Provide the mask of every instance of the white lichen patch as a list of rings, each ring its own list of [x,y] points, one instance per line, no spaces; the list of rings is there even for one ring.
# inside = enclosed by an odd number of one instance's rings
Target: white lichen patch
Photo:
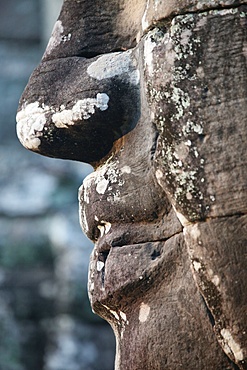
[[[193,199],[193,195],[189,192],[187,192],[186,195],[186,199],[188,200],[192,200]]]
[[[197,260],[192,260],[192,265],[195,271],[200,274],[203,274],[206,278],[208,282],[212,282],[220,293],[220,278],[216,273],[215,275],[213,271],[211,268],[207,268],[207,266],[198,260],[196,259]]]
[[[133,85],[138,85],[140,81],[140,71],[137,69],[135,70],[129,74],[129,82]]]
[[[205,197],[202,185],[206,180],[203,174],[204,160],[201,156],[198,135],[202,135],[204,131],[202,121],[193,122],[195,99],[191,99],[192,93],[189,87],[188,81],[193,81],[193,88],[198,89],[202,86],[202,80],[205,75],[198,59],[201,46],[197,23],[201,20],[192,13],[174,17],[169,31],[164,34],[157,28],[149,32],[145,39],[146,45],[146,66],[148,82],[147,87],[155,122],[160,132],[159,150],[160,156],[156,158],[164,173],[164,178],[175,204],[184,209],[186,214],[190,220],[199,218],[202,212],[207,209],[202,202]],[[166,63],[161,63],[159,59],[164,59],[165,56]],[[198,61],[198,68],[194,63]],[[158,83],[159,88],[154,86]],[[178,134],[177,138],[174,132]]]
[[[189,149],[188,146],[189,146],[187,142],[181,142],[175,146],[174,153],[175,158],[180,160],[183,161],[185,160],[189,153]]]
[[[172,20],[170,33],[171,37],[174,41],[174,50],[176,54],[176,59],[179,60],[186,59],[194,54],[194,44],[200,43],[200,40],[194,37],[193,38],[193,33],[191,29],[191,25],[195,25],[194,24],[195,19],[193,14],[189,14],[185,15],[176,17]]]
[[[119,52],[106,54],[101,56],[96,60],[88,66],[87,71],[88,75],[93,78],[99,80],[107,79],[125,74],[128,74],[126,76],[129,80],[129,82],[135,85],[139,83],[140,74],[138,70],[134,68],[133,63],[131,56],[131,50],[124,52]]]
[[[168,99],[170,99],[174,104],[176,108],[177,112],[171,117],[171,121],[175,120],[174,119],[178,120],[182,117],[183,117],[185,111],[190,105],[190,99],[189,94],[181,89],[182,88],[177,87],[173,84],[172,88],[171,89],[171,94],[167,94]]]
[[[120,187],[122,187],[125,182],[123,178],[123,174],[121,170],[117,161],[112,163],[107,163],[100,168],[95,172],[95,178],[96,190],[99,194],[103,194],[107,193],[107,200],[110,201],[116,201],[121,198],[120,197]]]
[[[110,230],[111,228],[111,223],[105,221],[101,221],[102,224],[104,224],[105,232],[106,235]]]
[[[185,227],[191,224],[189,220],[174,207],[176,206],[173,206],[174,209],[177,216],[177,217],[182,225],[184,227]]]
[[[202,267],[201,263],[197,261],[194,260],[192,263],[195,271],[198,272],[199,272]]]
[[[197,76],[200,78],[204,78],[205,76],[204,70],[202,66],[199,66],[196,70]]]
[[[194,240],[195,241],[197,242],[201,240],[200,239],[201,233],[199,229],[198,224],[195,224],[191,226],[190,229],[190,234],[191,236]]]
[[[183,47],[187,47],[188,44],[192,35],[192,33],[191,29],[185,29],[181,34],[181,44]]]
[[[220,283],[220,279],[218,275],[213,275],[212,279],[211,280],[213,284],[217,287],[218,287]]]
[[[206,266],[203,267],[200,263],[200,269],[202,269],[204,274],[205,275],[207,276],[207,280],[212,282],[217,288],[219,288],[220,282],[220,277],[216,274],[214,274],[214,271],[210,268],[206,268]],[[193,265],[199,262],[197,262],[197,261],[193,261]],[[198,273],[200,271],[195,268],[195,269]]]
[[[182,132],[184,136],[187,136],[192,133],[202,134],[203,132],[203,128],[201,124],[197,123],[195,123],[189,119],[188,119],[185,125],[184,126],[183,125]]]
[[[59,46],[62,41],[62,37],[64,30],[64,28],[61,21],[59,19],[55,24],[53,29],[52,34],[49,40],[44,56],[48,54],[48,55],[58,46]]]
[[[168,90],[164,92],[165,98],[175,105],[176,111],[171,118],[171,121],[179,120],[187,113],[191,103],[189,93],[190,92],[182,90],[180,82],[185,79],[196,80],[197,78],[196,72],[192,75],[188,76],[188,72],[191,68],[189,63],[187,61],[189,57],[193,56],[200,43],[200,39],[194,36],[191,27],[195,26],[195,17],[191,14],[182,16],[178,16],[173,19],[170,31],[163,39],[163,42],[168,50],[170,55],[172,57],[169,63],[168,73],[172,76],[169,88]],[[176,61],[183,61],[186,63],[184,68],[181,63],[176,66]]]
[[[234,339],[231,333],[228,329],[222,329],[221,332],[220,332],[223,339],[223,348],[227,355],[229,355],[233,354],[234,357],[236,361],[242,361],[244,357],[243,354],[243,352],[240,346]]]
[[[62,38],[62,42],[66,42],[71,40],[72,34],[70,33],[66,34],[68,35],[63,35]]]
[[[113,310],[107,306],[103,304],[101,305],[106,308],[109,313],[117,320],[118,331],[115,331],[113,326],[113,329],[114,331],[116,336],[119,337],[119,333],[121,339],[123,338],[126,326],[127,325],[129,324],[127,317],[125,313],[121,311],[117,312],[118,311]],[[117,357],[119,357],[119,353],[118,355],[119,350],[117,347]],[[118,344],[118,341],[117,342]],[[116,362],[115,363],[116,365]]]
[[[105,265],[104,262],[100,261],[97,261],[96,267],[98,272],[101,272]]]
[[[87,217],[86,213],[85,206],[80,200],[79,203],[79,220],[81,228],[86,235],[89,230],[89,225],[88,227]]]
[[[98,194],[103,194],[105,193],[107,188],[109,184],[109,180],[105,178],[101,178],[97,180],[96,190]]]
[[[124,166],[120,169],[121,173],[131,174],[131,168],[130,167],[126,165],[127,166]]]
[[[104,226],[100,225],[98,225],[97,228],[98,228],[100,232],[100,236],[101,238],[104,234]]]
[[[28,104],[24,104],[21,109],[17,114],[16,118],[17,124],[16,128],[18,137],[23,146],[31,150],[37,150],[41,143],[40,138],[43,134],[44,127],[46,123],[46,113],[52,109],[50,107],[45,105],[39,106],[39,102],[38,101]]]
[[[101,305],[106,308],[115,318],[115,319],[119,321],[120,319],[120,318],[117,312],[111,309],[107,306],[103,304]]]
[[[230,9],[224,8],[226,9],[219,9],[211,10],[210,9],[209,14],[211,14],[219,16],[224,16],[230,14],[237,14],[239,11],[239,9],[234,7],[235,8],[228,8]]]
[[[162,0],[154,0],[154,6],[156,13],[159,9],[159,7],[162,3]]]
[[[144,303],[143,301],[140,306],[139,315],[139,320],[142,324],[143,323],[147,320],[150,313],[150,307],[149,305]]]
[[[188,140],[170,144],[166,139],[160,141],[160,157],[162,160],[163,168],[163,181],[172,186],[172,197],[177,205],[183,206],[186,199],[189,208],[191,203],[195,198],[198,205],[198,200],[203,200],[204,196],[198,185],[201,182],[205,180],[200,173],[202,166],[200,162],[199,154],[196,147],[192,147],[192,141]],[[195,166],[188,166],[191,156],[194,156],[199,163]],[[193,210],[189,212],[190,217],[194,218],[197,217],[197,210]],[[159,184],[162,186],[158,173],[156,173],[156,177]]]
[[[130,170],[127,166],[124,171],[122,171],[123,167],[119,169],[119,165],[118,161],[112,162],[109,161],[97,169],[97,170],[86,177],[83,182],[83,187],[80,188],[79,200],[81,198],[85,203],[89,204],[90,200],[90,194],[94,188],[98,194],[102,195],[106,195],[106,199],[110,202],[114,202],[119,200],[121,196],[120,189],[125,182],[124,175]],[[102,221],[104,228],[104,233],[109,231],[111,224],[105,221]]]
[[[126,321],[124,322],[128,323],[126,314],[124,312],[120,311],[119,314],[123,321]]]
[[[196,171],[182,171],[180,172],[176,170],[176,181],[178,185],[176,188],[174,195],[175,199],[178,200],[178,204],[180,201],[180,197],[188,193],[192,194],[194,193],[196,189],[195,190]]]
[[[156,45],[156,44],[152,39],[152,33],[150,32],[144,42],[144,57],[145,65],[146,65],[149,76],[151,78],[154,70],[153,61],[153,51]],[[154,33],[156,32],[156,28],[153,32]]]
[[[156,169],[155,175],[158,182],[159,184],[160,182],[160,181],[163,177],[163,173],[159,168],[157,171]]]
[[[77,101],[71,109],[64,109],[64,105],[60,107],[60,111],[52,115],[52,120],[56,127],[61,128],[65,128],[76,123],[76,122],[89,119],[95,112],[97,107],[100,111],[104,111],[108,109],[109,96],[105,93],[98,93],[95,98],[87,98]]]
[[[104,221],[100,221],[99,225],[97,227],[100,231],[100,235],[101,237],[109,232],[111,228],[111,223]]]
[[[146,6],[142,19],[142,30],[144,31],[148,28],[149,24],[148,20],[145,18],[147,18],[147,14],[149,6],[150,0],[147,0]]]
[[[54,107],[42,104],[37,101],[23,104],[20,111],[16,115],[17,126],[16,127],[18,137],[23,146],[30,150],[37,151],[41,143],[41,138],[48,135],[49,127],[49,122],[47,122],[47,115],[50,114],[51,120],[57,128],[66,128],[73,125],[79,121],[89,119],[97,110],[104,111],[108,108],[109,96],[105,93],[98,93],[95,98],[88,98],[77,101],[71,109],[65,109],[65,105],[61,105],[58,110]],[[50,139],[52,142],[52,135],[50,135]]]
[[[86,235],[89,230],[86,212],[86,205],[90,203],[90,197],[89,197],[91,185],[93,182],[93,174],[89,174],[84,180],[83,183],[79,188],[78,192],[79,210],[79,216],[80,226]]]
[[[95,266],[95,249],[90,258],[89,264],[88,279],[88,290],[89,298],[91,301],[94,290],[95,285],[94,284],[94,280],[96,271]]]
[[[83,183],[79,188],[78,195],[78,199],[80,203],[81,199],[86,203],[89,204],[90,202],[90,198],[89,196],[91,187],[93,186],[95,179],[95,173],[93,172],[88,175],[87,175],[83,181]]]

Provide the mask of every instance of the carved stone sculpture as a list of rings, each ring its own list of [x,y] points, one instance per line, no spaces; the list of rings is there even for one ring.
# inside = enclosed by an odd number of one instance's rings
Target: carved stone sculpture
[[[80,217],[83,230],[95,243],[90,263],[88,290],[93,310],[108,321],[114,330],[117,345],[115,367],[120,370],[247,369],[246,320],[246,240],[247,221],[246,120],[246,6],[242,1],[148,0],[95,1],[77,0],[65,0],[62,10],[41,63],[33,73],[21,99],[17,117],[17,131],[19,139],[26,148],[47,156],[76,160],[92,164],[95,171],[85,179],[79,191]]]

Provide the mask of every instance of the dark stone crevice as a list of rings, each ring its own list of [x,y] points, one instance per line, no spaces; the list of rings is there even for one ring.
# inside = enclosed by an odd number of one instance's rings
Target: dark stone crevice
[[[159,251],[155,249],[154,250],[151,255],[151,259],[154,260],[161,256],[161,255],[160,251]]]
[[[201,297],[202,302],[205,308],[208,318],[213,330],[214,330],[215,326],[215,320],[213,315],[208,306],[204,297],[201,293],[199,293]],[[228,359],[230,365],[233,370],[240,370],[240,369],[226,354],[226,356]],[[221,347],[222,351],[224,350]]]
[[[105,279],[105,264],[109,254],[110,250],[106,250],[108,251],[103,251],[99,253],[98,262],[102,262],[104,265],[100,271],[99,272],[101,275],[101,279],[102,287],[104,287]]]
[[[123,52],[127,50],[123,48],[117,48],[110,51],[108,51],[105,53],[93,52],[87,51],[83,51],[73,56],[78,57],[82,57],[86,59],[92,59],[101,55],[112,53]],[[130,50],[133,48],[129,48],[128,50]]]
[[[166,242],[167,241],[175,236],[180,234],[184,232],[182,231],[180,231],[173,234],[167,238],[163,238],[150,240],[141,240],[135,243],[123,244],[124,239],[120,238],[119,238],[111,243],[111,248],[118,247],[133,246],[138,245],[150,243]]]
[[[178,13],[173,12],[172,14],[164,18],[162,18],[156,21],[152,24],[144,31],[142,36],[141,39],[147,35],[148,33],[156,28],[161,28],[164,32],[164,30],[168,29],[173,19],[180,16],[184,16],[188,15],[208,13],[211,11],[220,11],[226,9],[234,9],[242,7],[246,7],[247,5],[243,3],[239,3],[235,4],[223,5],[222,7],[218,6],[206,8],[199,10],[191,10]]]
[[[220,215],[207,217],[203,222],[207,222],[213,220],[217,220],[217,219],[221,220],[222,219],[226,219],[236,217],[243,217],[247,215],[247,212],[235,212],[237,213],[233,213],[228,215]]]
[[[206,310],[207,315],[212,326],[214,329],[215,324],[215,320],[212,313],[211,312],[202,294],[200,293],[199,293],[201,297],[203,304]]]

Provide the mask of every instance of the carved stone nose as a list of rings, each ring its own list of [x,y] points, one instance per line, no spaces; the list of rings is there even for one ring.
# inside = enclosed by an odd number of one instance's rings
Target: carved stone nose
[[[137,123],[139,116],[139,72],[133,64],[132,51],[128,52],[108,54],[90,59],[75,57],[53,60],[43,61],[33,73],[21,99],[17,119],[17,133],[20,141],[26,148],[47,156],[71,159],[91,163],[101,160],[110,150],[114,141],[132,129]]]
[[[97,50],[102,53],[104,49],[102,34],[95,35],[95,30],[91,31],[94,35],[85,39],[86,29],[82,25],[78,26],[78,22],[82,22],[83,3],[78,4],[78,9],[74,9],[76,17],[72,19],[71,14],[67,12],[68,2],[65,2],[61,15],[54,28],[53,33],[42,60],[40,64],[33,73],[21,98],[17,115],[17,134],[20,141],[26,148],[47,156],[82,161],[92,164],[101,160],[111,150],[113,142],[134,128],[139,118],[140,113],[139,100],[139,73],[135,56],[135,48],[126,51],[108,53],[113,50],[120,49],[116,43],[114,33],[105,40],[105,49],[107,53],[98,55]],[[119,45],[132,46],[123,40],[119,40]],[[109,31],[110,23],[106,22],[104,31]]]

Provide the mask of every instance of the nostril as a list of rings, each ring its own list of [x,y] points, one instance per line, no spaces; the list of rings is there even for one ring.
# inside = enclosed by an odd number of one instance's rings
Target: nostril
[[[83,51],[79,51],[78,54],[77,52],[75,56],[78,57],[82,57],[88,59],[89,59],[99,56],[101,53],[82,50]]]
[[[88,59],[91,59],[97,57],[101,55],[118,52],[123,52],[128,50],[127,48],[121,47],[119,48],[115,48],[111,50],[107,50],[106,52],[101,51],[103,50],[97,51],[83,50],[77,51],[79,52],[74,55],[76,57],[80,57]]]
[[[161,254],[160,251],[154,250],[151,255],[151,259],[154,260],[159,257],[160,257]]]
[[[100,253],[100,256],[104,263],[105,263],[109,254],[110,250],[106,250],[108,251],[104,251]]]

